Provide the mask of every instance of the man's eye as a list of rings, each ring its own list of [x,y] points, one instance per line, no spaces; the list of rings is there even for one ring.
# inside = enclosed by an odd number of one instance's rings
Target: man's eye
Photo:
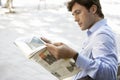
[[[81,13],[80,10],[76,10],[75,13],[77,15]]]
[[[79,14],[80,12],[81,11],[76,11],[76,14]]]
[[[78,15],[82,12],[79,10],[78,10],[74,11],[75,12],[71,15]]]

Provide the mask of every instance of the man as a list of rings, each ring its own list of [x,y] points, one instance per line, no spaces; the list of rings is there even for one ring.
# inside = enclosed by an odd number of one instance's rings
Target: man
[[[13,9],[13,0],[6,0],[6,2],[4,8],[8,8],[9,12],[5,12],[8,13],[15,13],[15,11]]]
[[[1,0],[0,1],[0,7],[2,5]]]
[[[84,42],[80,53],[72,49],[65,44],[60,42],[56,43],[52,43],[48,40],[44,38],[42,38],[43,40],[47,42],[47,44],[46,45],[49,52],[58,59],[65,58],[73,58],[76,62],[77,67],[82,68],[82,71],[78,73],[74,79],[75,80],[116,80],[117,74],[117,67],[118,63],[117,56],[116,42],[115,39],[114,34],[109,26],[108,26],[101,9],[101,6],[99,0],[73,0],[68,3],[68,8],[70,12],[71,10],[73,17],[74,15],[75,20],[78,24],[80,26],[81,30],[87,30],[87,34],[88,36],[86,40]]]

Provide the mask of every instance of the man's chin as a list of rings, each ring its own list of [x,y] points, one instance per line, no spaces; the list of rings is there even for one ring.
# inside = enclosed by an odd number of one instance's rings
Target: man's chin
[[[87,30],[85,28],[81,27],[80,27],[82,31]]]

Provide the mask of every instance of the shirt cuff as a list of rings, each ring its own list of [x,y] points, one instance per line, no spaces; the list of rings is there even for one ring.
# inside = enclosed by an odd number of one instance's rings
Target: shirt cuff
[[[78,68],[79,67],[83,69],[86,69],[88,65],[89,65],[91,60],[80,54],[78,54],[78,56],[76,60],[76,64]]]

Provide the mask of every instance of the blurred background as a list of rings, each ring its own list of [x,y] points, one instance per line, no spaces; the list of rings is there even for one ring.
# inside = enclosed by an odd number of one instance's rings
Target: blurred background
[[[0,80],[58,80],[54,77],[48,72],[40,65],[34,62],[27,59],[23,54],[13,43],[17,37],[30,36],[35,35],[47,37],[48,39],[58,41],[62,41],[78,51],[80,50],[82,41],[83,41],[86,36],[85,32],[82,32],[79,27],[74,21],[74,19],[70,12],[69,13],[66,7],[66,3],[70,0],[0,0]],[[119,47],[120,41],[120,11],[119,13],[120,1],[118,0],[100,0],[102,5],[102,9],[106,19],[108,20],[108,24],[109,24],[116,34],[117,36],[118,51],[120,54],[120,45]]]

